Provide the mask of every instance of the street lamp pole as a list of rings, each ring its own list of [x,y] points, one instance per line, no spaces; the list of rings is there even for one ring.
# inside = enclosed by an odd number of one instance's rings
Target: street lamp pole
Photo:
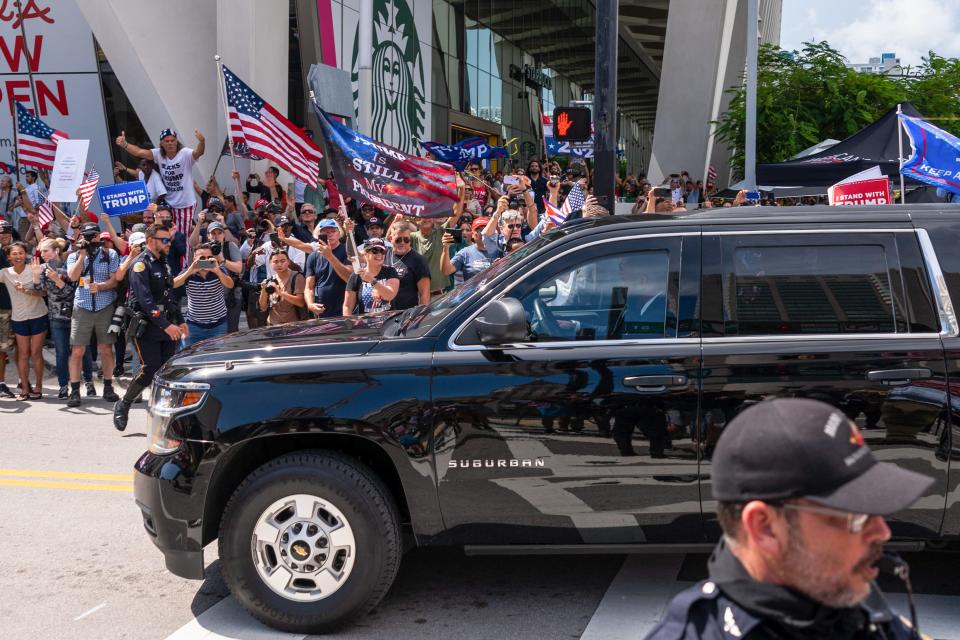
[[[618,51],[618,0],[596,0],[596,46],[594,100],[594,193],[599,203],[608,208],[611,213],[615,213],[616,142],[617,126],[617,73]]]
[[[747,0],[746,8],[747,12],[746,21],[746,62],[745,139],[744,186],[751,191],[757,189],[756,174],[756,139],[757,117],[757,93],[758,53],[759,48],[758,35],[758,20],[759,16],[758,7],[759,0]]]

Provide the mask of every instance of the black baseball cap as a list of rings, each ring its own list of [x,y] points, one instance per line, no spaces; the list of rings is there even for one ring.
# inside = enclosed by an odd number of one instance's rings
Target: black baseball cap
[[[80,229],[81,235],[85,236],[90,235],[99,235],[100,231],[101,231],[98,223],[91,222],[87,222],[82,225]]]
[[[292,220],[291,220],[285,216],[281,216],[275,221],[275,226],[280,227],[289,225],[292,226],[293,224]]]
[[[0,232],[4,232],[11,233],[13,230],[13,225],[8,221],[4,220],[0,220]]]
[[[921,497],[933,482],[933,478],[900,467],[892,463],[877,461],[854,422],[841,411],[823,402],[800,398],[778,398],[761,402],[743,411],[727,425],[716,447],[713,458],[712,486],[714,499],[725,502],[776,501],[802,497],[839,510],[874,515],[889,515],[905,509]]]
[[[384,226],[382,222],[379,218],[375,217],[371,217],[366,223],[365,227],[369,228],[375,226],[380,227]]]
[[[221,212],[225,211],[224,205],[220,198],[212,197],[208,200],[206,209],[209,211],[217,210]]]

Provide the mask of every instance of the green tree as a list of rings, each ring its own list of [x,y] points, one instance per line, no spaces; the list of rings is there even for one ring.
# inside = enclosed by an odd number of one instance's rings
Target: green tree
[[[846,59],[826,42],[806,43],[801,51],[787,52],[773,45],[762,45],[758,59],[757,114],[757,163],[779,162],[826,138],[844,139],[872,122],[897,103],[909,99],[911,82],[896,80],[883,75],[864,74],[845,67]],[[736,173],[743,176],[745,132],[745,87],[739,86],[728,90],[732,94],[729,108],[717,123],[717,139],[731,147],[733,165]],[[954,65],[955,72],[960,76],[960,69]]]

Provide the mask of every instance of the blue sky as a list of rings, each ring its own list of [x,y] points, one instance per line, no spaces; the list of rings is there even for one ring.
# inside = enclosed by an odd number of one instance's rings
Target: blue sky
[[[787,50],[800,48],[802,41],[826,40],[852,63],[867,62],[869,57],[886,52],[895,52],[905,65],[918,65],[930,49],[945,57],[960,57],[960,0],[783,0],[783,12],[781,34],[781,46]]]

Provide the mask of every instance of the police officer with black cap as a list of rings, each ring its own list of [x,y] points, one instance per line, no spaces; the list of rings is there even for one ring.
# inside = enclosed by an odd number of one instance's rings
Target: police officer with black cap
[[[909,507],[931,486],[933,479],[876,459],[855,425],[842,412],[822,402],[807,399],[783,398],[768,400],[746,409],[727,426],[714,451],[712,476],[713,496],[718,502],[718,519],[724,534],[709,561],[709,579],[677,595],[671,603],[665,618],[648,636],[648,640],[760,638],[905,639],[921,637],[912,623],[893,612],[874,583],[880,567],[903,562],[883,552],[883,545],[892,535],[883,517]]]
[[[129,271],[130,290],[133,296],[134,317],[128,330],[142,363],[139,373],[132,380],[123,397],[114,405],[113,424],[120,432],[126,428],[130,406],[151,383],[155,374],[168,359],[174,355],[179,340],[186,335],[187,329],[178,306],[171,301],[173,277],[165,259],[171,243],[171,230],[159,224],[148,226],[146,233],[146,249],[134,262]]]

